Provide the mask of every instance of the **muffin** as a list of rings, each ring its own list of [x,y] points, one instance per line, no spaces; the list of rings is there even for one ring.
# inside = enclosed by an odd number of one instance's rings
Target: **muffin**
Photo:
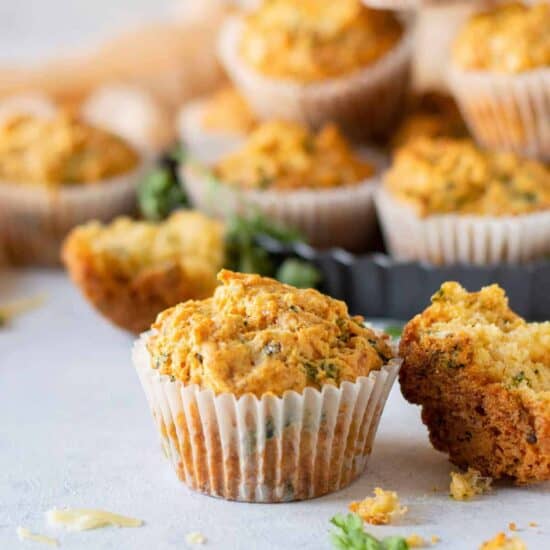
[[[220,284],[211,299],[183,303],[160,314],[149,333],[143,334],[134,347],[133,359],[159,431],[164,450],[181,480],[197,491],[227,499],[256,502],[274,502],[313,498],[343,488],[362,473],[371,450],[381,412],[399,366],[385,337],[364,326],[361,317],[350,317],[344,303],[330,298],[314,290],[300,290],[257,275],[240,274],[223,270],[218,276]]]
[[[376,167],[367,160],[368,152],[354,150],[334,125],[327,125],[317,132],[310,131],[298,123],[277,121],[260,124],[237,151],[223,157],[209,168],[193,162],[186,163],[183,168],[187,191],[194,205],[218,217],[226,217],[235,212],[242,213],[258,211],[275,220],[301,231],[310,244],[322,247],[338,246],[350,249],[361,249],[369,242],[375,223],[373,196],[376,186]],[[381,158],[368,157],[379,162]]]
[[[256,119],[245,99],[234,87],[226,86],[209,96],[188,103],[180,112],[179,119],[180,138],[191,156],[203,162],[212,162],[239,147],[257,123]]]
[[[392,137],[391,144],[393,148],[401,147],[411,140],[421,137],[446,137],[463,138],[468,137],[468,132],[463,119],[454,100],[449,96],[436,91],[427,91],[413,98],[407,113]]]
[[[189,299],[201,299],[211,296],[217,284],[216,275],[225,261],[224,229],[222,224],[197,212],[181,211],[159,224],[120,218],[108,225],[93,221],[74,229],[67,238],[63,247],[63,259],[71,278],[94,307],[103,315],[121,328],[138,333],[148,328],[162,310]]]
[[[391,13],[369,9],[358,0],[304,0],[300,2],[289,0],[270,0],[248,15],[229,19],[222,28],[219,46],[221,60],[233,81],[246,98],[257,115],[264,119],[280,118],[299,122],[318,128],[328,122],[338,123],[350,136],[361,138],[385,133],[396,121],[401,113],[409,82],[412,41],[411,33]]]
[[[413,318],[405,327],[400,346],[403,365],[400,375],[401,388],[406,400],[422,406],[422,418],[429,430],[432,443],[436,449],[448,453],[452,462],[463,468],[474,468],[482,474],[496,479],[506,477],[521,483],[550,480],[550,322],[528,323],[510,310],[504,291],[495,284],[470,294],[457,283],[447,282],[432,298],[432,304],[422,313]]]
[[[46,118],[22,115],[11,118],[0,125],[0,213],[0,240],[4,240],[8,257],[14,262],[53,265],[60,263],[59,250],[62,241],[71,228],[90,219],[108,220],[118,215],[134,211],[136,187],[146,161],[129,145],[118,137],[65,115]]]
[[[550,169],[542,163],[520,158],[510,153],[494,153],[481,150],[471,140],[417,138],[397,151],[392,166],[385,176],[383,187],[377,195],[376,202],[387,246],[392,255],[400,259],[424,260],[437,264],[471,263],[478,264],[528,262],[550,253]]]
[[[452,66],[449,74],[451,87],[472,132],[481,143],[489,148],[504,149],[527,155],[546,159],[550,158],[550,42],[550,4],[544,0],[530,5],[517,2],[507,3],[471,17],[459,33],[455,41],[452,54]]]

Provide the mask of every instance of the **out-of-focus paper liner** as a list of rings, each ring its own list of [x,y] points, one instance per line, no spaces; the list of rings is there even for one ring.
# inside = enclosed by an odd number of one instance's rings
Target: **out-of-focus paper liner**
[[[65,236],[75,226],[93,219],[108,221],[117,216],[134,213],[136,206],[136,188],[148,162],[143,162],[137,169],[127,174],[92,184],[78,184],[61,187],[56,190],[50,190],[40,186],[0,182],[0,238],[4,243],[7,256],[11,262],[18,264],[48,265],[52,266],[60,264],[60,247]]]
[[[550,253],[550,211],[516,216],[497,217],[449,214],[428,216],[423,218],[417,215],[413,208],[395,199],[381,187],[375,197],[376,205],[379,215],[386,244],[392,256],[400,260],[421,260],[439,264],[467,263],[480,265],[500,263],[520,263],[540,258]]]
[[[396,47],[370,66],[345,77],[331,79],[318,83],[303,84],[287,80],[267,77],[248,67],[239,55],[238,46],[243,24],[239,17],[231,17],[222,27],[219,44],[220,58],[231,78],[259,117],[265,119],[279,118],[297,121],[317,128],[328,122],[337,123],[350,137],[361,138],[384,134],[397,122],[405,107],[409,86],[413,39],[413,31],[408,29]]]
[[[178,119],[178,126],[181,141],[185,143],[191,157],[203,162],[208,163],[214,162],[223,156],[232,152],[240,146],[246,138],[246,134],[241,134],[233,132],[224,132],[205,129],[203,125],[203,117],[205,104],[205,100],[196,100],[187,104],[180,112]]]
[[[449,83],[456,100],[471,131],[479,142],[488,148],[508,150],[527,156],[550,160],[550,69],[544,68],[517,75],[492,74],[488,72],[463,71],[453,66],[449,72]]]
[[[196,491],[227,499],[254,502],[277,502],[312,498],[344,488],[364,471],[385,402],[400,366],[400,360],[393,360],[379,371],[371,372],[369,377],[360,377],[355,383],[345,382],[338,388],[326,384],[321,392],[309,387],[301,394],[289,391],[281,398],[269,395],[258,398],[250,394],[238,398],[229,394],[216,395],[210,390],[202,390],[196,385],[186,386],[180,381],[174,381],[152,369],[145,343],[149,333],[144,333],[133,348],[133,359],[161,438],[163,447],[179,478]]]
[[[337,246],[350,250],[362,250],[369,244],[376,225],[376,217],[373,197],[379,182],[378,174],[385,164],[379,154],[375,156],[362,149],[361,154],[365,159],[370,160],[377,170],[374,176],[356,185],[349,185],[331,189],[315,190],[278,191],[272,190],[241,190],[213,180],[208,171],[193,162],[189,162],[182,168],[186,189],[193,205],[211,215],[224,219],[235,213],[246,214],[258,211],[273,220],[300,231],[312,245],[323,248]]]

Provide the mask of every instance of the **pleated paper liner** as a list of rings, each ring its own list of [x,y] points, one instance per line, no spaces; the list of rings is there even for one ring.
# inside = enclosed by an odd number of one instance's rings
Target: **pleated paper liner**
[[[537,69],[518,74],[508,75],[477,71],[465,71],[453,66],[449,72],[449,83],[454,96],[472,133],[479,142],[488,148],[507,150],[522,155],[545,160],[550,160],[550,69],[546,68]]]
[[[385,134],[397,122],[404,110],[409,89],[413,38],[413,28],[406,28],[403,38],[392,50],[371,65],[350,75],[317,83],[302,83],[264,76],[250,67],[239,57],[238,46],[243,26],[242,18],[232,17],[223,26],[220,34],[219,47],[220,58],[231,78],[259,117],[265,119],[280,118],[299,122],[317,128],[328,122],[337,123],[349,136],[360,139]]]
[[[392,256],[399,260],[416,260],[446,265],[461,263],[480,265],[500,263],[519,263],[539,259],[550,253],[550,211],[514,216],[493,217],[485,216],[446,214],[420,217],[412,207],[392,197],[386,190],[381,188],[376,194],[376,205],[386,243]]]
[[[196,385],[186,385],[152,369],[146,345],[147,332],[136,343],[133,350],[133,359],[161,438],[162,445],[179,478],[194,490],[225,499],[252,502],[279,502],[314,498],[344,488],[365,470],[385,403],[400,366],[400,361],[396,359],[365,377],[359,377],[355,383],[345,382],[338,388],[326,384],[321,391],[309,387],[301,394],[288,390],[282,398],[269,395],[258,398],[250,394],[238,398],[230,394],[215,395],[211,390],[202,390]]]
[[[351,250],[360,250],[369,245],[376,228],[376,217],[373,197],[379,183],[379,175],[387,163],[385,156],[375,151],[363,149],[358,152],[375,166],[376,172],[373,176],[358,184],[329,189],[305,189],[293,191],[261,190],[246,190],[238,189],[215,180],[207,168],[193,162],[188,162],[181,169],[187,192],[194,206],[213,216],[220,218],[227,218],[236,213],[244,215],[258,211],[267,217],[280,223],[299,230],[311,244],[322,248],[338,246]]]
[[[7,257],[12,263],[51,266],[60,264],[60,250],[62,241],[70,230],[77,225],[92,219],[108,221],[117,216],[134,213],[136,206],[136,189],[140,179],[148,163],[144,160],[138,168],[128,173],[99,182],[61,186],[58,190],[52,190],[36,185],[0,182],[0,240],[3,240]]]
[[[205,104],[205,100],[195,100],[185,105],[180,112],[178,119],[179,135],[181,140],[186,146],[191,157],[203,162],[208,163],[213,162],[225,155],[231,153],[241,145],[246,138],[246,134],[241,134],[234,132],[225,132],[209,129],[205,129],[203,125],[203,119]]]

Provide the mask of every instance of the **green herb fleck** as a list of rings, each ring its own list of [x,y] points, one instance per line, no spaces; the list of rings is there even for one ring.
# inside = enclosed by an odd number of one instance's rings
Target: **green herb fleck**
[[[529,381],[526,377],[524,371],[520,371],[519,373],[512,377],[512,386],[516,387],[520,385],[521,383],[526,382],[528,386],[529,385]]]
[[[306,361],[303,366],[307,377],[310,382],[317,382],[318,367],[313,363],[312,362]]]
[[[322,278],[317,268],[307,261],[291,258],[289,258],[284,261],[276,272],[275,276],[280,282],[294,286],[298,288],[315,288]]]
[[[147,219],[154,221],[159,221],[165,218],[174,210],[188,205],[187,199],[183,190],[172,171],[167,167],[158,167],[145,176],[139,185],[137,194],[138,202],[141,214]]]
[[[384,332],[394,339],[397,339],[401,337],[403,330],[403,325],[388,325],[384,330]]]
[[[350,513],[345,516],[342,514],[335,515],[330,521],[335,528],[330,533],[330,540],[334,548],[341,550],[408,550],[409,546],[404,538],[399,536],[391,536],[380,540],[368,533],[364,529],[363,522],[359,516]]]

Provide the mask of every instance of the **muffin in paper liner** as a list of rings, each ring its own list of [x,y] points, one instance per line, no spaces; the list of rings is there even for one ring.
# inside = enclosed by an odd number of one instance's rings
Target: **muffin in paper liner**
[[[265,119],[277,118],[295,121],[317,128],[328,122],[335,122],[350,136],[357,138],[384,135],[396,124],[405,106],[409,87],[413,40],[413,30],[407,27],[400,41],[391,51],[369,66],[346,76],[307,84],[264,76],[249,66],[239,57],[238,46],[244,22],[239,17],[231,17],[224,24],[220,32],[219,56],[231,78],[259,117]]]
[[[217,181],[206,167],[192,161],[185,163],[180,169],[186,190],[194,206],[215,217],[226,218],[235,213],[242,214],[260,212],[271,219],[301,232],[310,244],[323,248],[336,246],[351,250],[360,250],[369,245],[376,228],[376,217],[374,203],[374,195],[379,183],[379,174],[387,165],[387,159],[385,155],[375,150],[361,148],[358,153],[377,168],[375,174],[361,183],[329,189],[304,189],[293,191],[261,190],[241,190]]]
[[[479,71],[470,71],[452,67],[448,74],[449,85],[455,98],[472,133],[480,143],[488,148],[507,150],[523,155],[548,160],[550,159],[550,68],[542,68],[511,75]]]
[[[132,213],[136,207],[136,189],[140,179],[148,164],[147,160],[142,160],[138,167],[130,172],[98,182],[62,186],[58,189],[52,190],[36,185],[28,185],[16,183],[0,182],[0,238],[4,243],[6,256],[11,263],[51,266],[59,265],[61,244],[68,232],[77,225],[93,219],[108,221],[117,216]]]
[[[414,208],[395,198],[386,190],[382,188],[376,194],[375,201],[381,224],[385,242],[392,256],[400,260],[417,260],[446,265],[460,263],[467,263],[480,265],[502,263],[520,263],[540,258],[550,253],[550,210],[515,216],[494,217],[477,215],[440,214],[421,217],[415,212]]]
[[[338,388],[326,384],[321,391],[307,387],[302,395],[288,390],[282,397],[266,394],[259,399],[250,393],[238,398],[231,394],[215,395],[212,390],[202,390],[196,385],[186,385],[152,369],[146,343],[149,333],[143,333],[133,347],[133,360],[160,435],[162,447],[181,481],[196,491],[230,500],[253,502],[276,502],[309,499],[342,489],[358,477],[365,469],[385,403],[400,366],[400,359],[393,359],[379,370],[371,372],[368,377],[359,377],[355,383],[345,382]]]
[[[179,139],[184,143],[191,157],[206,163],[212,162],[227,154],[231,153],[239,147],[246,138],[246,134],[235,132],[220,131],[205,129],[202,122],[205,108],[206,100],[195,100],[185,105],[180,112],[178,116]]]

